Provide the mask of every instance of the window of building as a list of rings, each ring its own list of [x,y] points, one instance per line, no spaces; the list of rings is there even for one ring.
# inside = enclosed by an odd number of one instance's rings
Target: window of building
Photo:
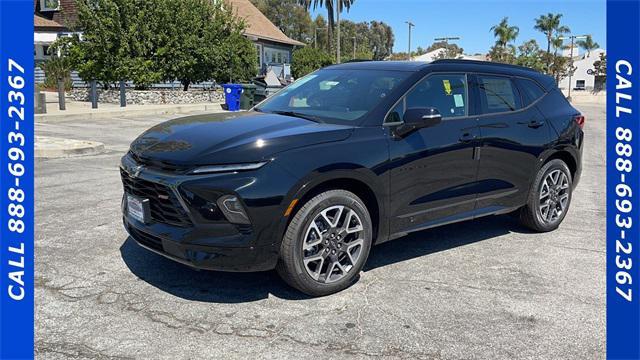
[[[482,113],[486,114],[513,111],[521,108],[521,100],[518,92],[510,78],[497,76],[493,76],[477,75],[478,82],[477,85],[479,90]]]
[[[49,11],[58,11],[60,8],[60,1],[58,0],[41,0],[40,3],[40,11],[44,12]]]
[[[584,80],[576,80],[576,89],[585,89],[586,85],[586,81]]]

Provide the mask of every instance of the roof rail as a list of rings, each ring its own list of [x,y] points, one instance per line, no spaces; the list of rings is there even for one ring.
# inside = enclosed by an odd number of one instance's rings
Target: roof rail
[[[530,71],[537,72],[536,70],[528,67],[510,64],[501,63],[489,61],[472,60],[460,59],[439,59],[431,62],[431,64],[470,64],[490,66],[494,66],[507,67],[526,71]]]

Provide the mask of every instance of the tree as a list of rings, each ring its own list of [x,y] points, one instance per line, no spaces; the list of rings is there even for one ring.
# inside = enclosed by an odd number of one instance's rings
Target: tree
[[[164,21],[160,22],[156,30],[157,62],[161,68],[163,81],[179,80],[186,92],[190,84],[215,79],[219,81],[247,80],[245,69],[255,76],[257,67],[257,56],[254,45],[242,35],[244,28],[243,21],[235,17],[231,7],[213,3],[208,0],[183,0],[179,1],[161,0],[155,3],[162,7]]]
[[[304,47],[293,52],[292,57],[292,73],[295,78],[299,78],[323,67],[333,64],[333,57],[327,53],[320,49],[309,47]]]
[[[327,12],[327,19],[328,23],[327,26],[328,40],[327,51],[331,52],[332,37],[332,33],[335,27],[335,11],[339,9],[341,10],[345,9],[348,11],[355,0],[298,0],[300,5],[304,6],[308,11],[312,6],[314,10],[318,7],[324,7]]]
[[[490,31],[493,31],[494,36],[497,38],[496,45],[501,46],[505,51],[508,43],[516,39],[519,33],[519,28],[516,26],[510,26],[508,22],[508,17],[504,17],[499,24],[495,25],[490,28]]]
[[[464,53],[464,49],[460,47],[456,44],[449,43],[446,41],[438,41],[431,44],[423,53],[427,53],[441,48],[444,48],[446,51],[439,54],[435,59],[454,59],[458,57]]]
[[[543,71],[545,67],[543,60],[543,51],[539,47],[536,40],[532,39],[525,42],[517,48],[517,56],[515,60],[515,64],[522,66],[528,67],[534,69],[538,71]]]
[[[576,41],[576,45],[577,45],[582,49],[586,51],[587,55],[588,58],[589,56],[591,51],[599,48],[601,46],[596,42],[594,42],[591,36],[592,35],[587,35],[586,39],[583,39]]]
[[[154,3],[136,1],[132,0],[78,0],[76,4],[78,15],[77,28],[82,31],[82,40],[77,36],[73,38],[70,54],[81,77],[87,80],[99,80],[106,88],[117,81],[132,80],[138,87],[143,88],[156,81],[160,80],[161,76],[152,59],[153,51],[153,24],[159,22],[156,18],[158,13]]]
[[[599,58],[599,60],[596,60],[593,65],[593,69],[588,70],[588,74],[598,77],[603,77],[603,80],[606,80],[606,69],[607,57],[605,53],[600,53]]]
[[[551,46],[555,35],[557,38],[557,33],[564,33],[569,31],[568,28],[560,25],[560,20],[563,14],[557,14],[549,13],[545,15],[540,15],[535,21],[536,24],[533,28],[545,34],[547,41],[547,54],[551,55]],[[549,56],[547,56],[546,68],[548,73],[549,73],[552,58]]]
[[[511,45],[504,47],[500,45],[496,44],[490,49],[489,54],[491,61],[503,63],[511,64],[515,63],[516,55],[516,50],[515,46]]]
[[[63,91],[71,87],[71,72],[73,69],[73,63],[69,53],[69,50],[72,44],[73,39],[69,37],[61,37],[49,46],[49,52],[50,58],[48,59],[42,64],[40,66],[45,73],[45,87],[50,89],[57,87],[59,92]],[[64,85],[62,89],[60,89],[60,84]]]
[[[77,0],[78,25],[83,37],[75,36],[70,51],[71,57],[82,78],[86,80],[98,80],[106,87],[115,82],[132,80],[138,89],[143,89],[158,81],[180,81],[185,91],[194,83],[216,79],[221,80],[233,79],[245,81],[256,74],[257,56],[254,45],[242,35],[245,23],[235,17],[231,8],[208,0],[157,0],[152,2],[137,0]]]

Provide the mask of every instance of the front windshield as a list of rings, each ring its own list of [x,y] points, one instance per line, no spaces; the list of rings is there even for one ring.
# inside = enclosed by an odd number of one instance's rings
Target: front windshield
[[[323,69],[301,78],[268,99],[257,107],[257,111],[273,113],[285,113],[296,116],[304,117],[322,122],[341,124],[354,124],[363,116],[374,108],[380,101],[391,93],[394,88],[409,76],[410,72],[367,70],[357,70]]]

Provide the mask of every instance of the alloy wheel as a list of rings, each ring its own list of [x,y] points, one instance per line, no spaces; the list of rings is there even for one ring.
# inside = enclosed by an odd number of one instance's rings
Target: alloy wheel
[[[315,280],[324,283],[330,283],[338,281],[346,276],[357,263],[363,252],[364,239],[365,233],[362,221],[356,212],[347,206],[335,205],[323,209],[310,223],[306,229],[302,246],[303,261],[306,272]]]
[[[569,199],[569,180],[566,174],[560,170],[554,170],[545,176],[541,186],[539,199],[538,214],[541,220],[545,223],[554,223],[563,215],[567,208]]]

